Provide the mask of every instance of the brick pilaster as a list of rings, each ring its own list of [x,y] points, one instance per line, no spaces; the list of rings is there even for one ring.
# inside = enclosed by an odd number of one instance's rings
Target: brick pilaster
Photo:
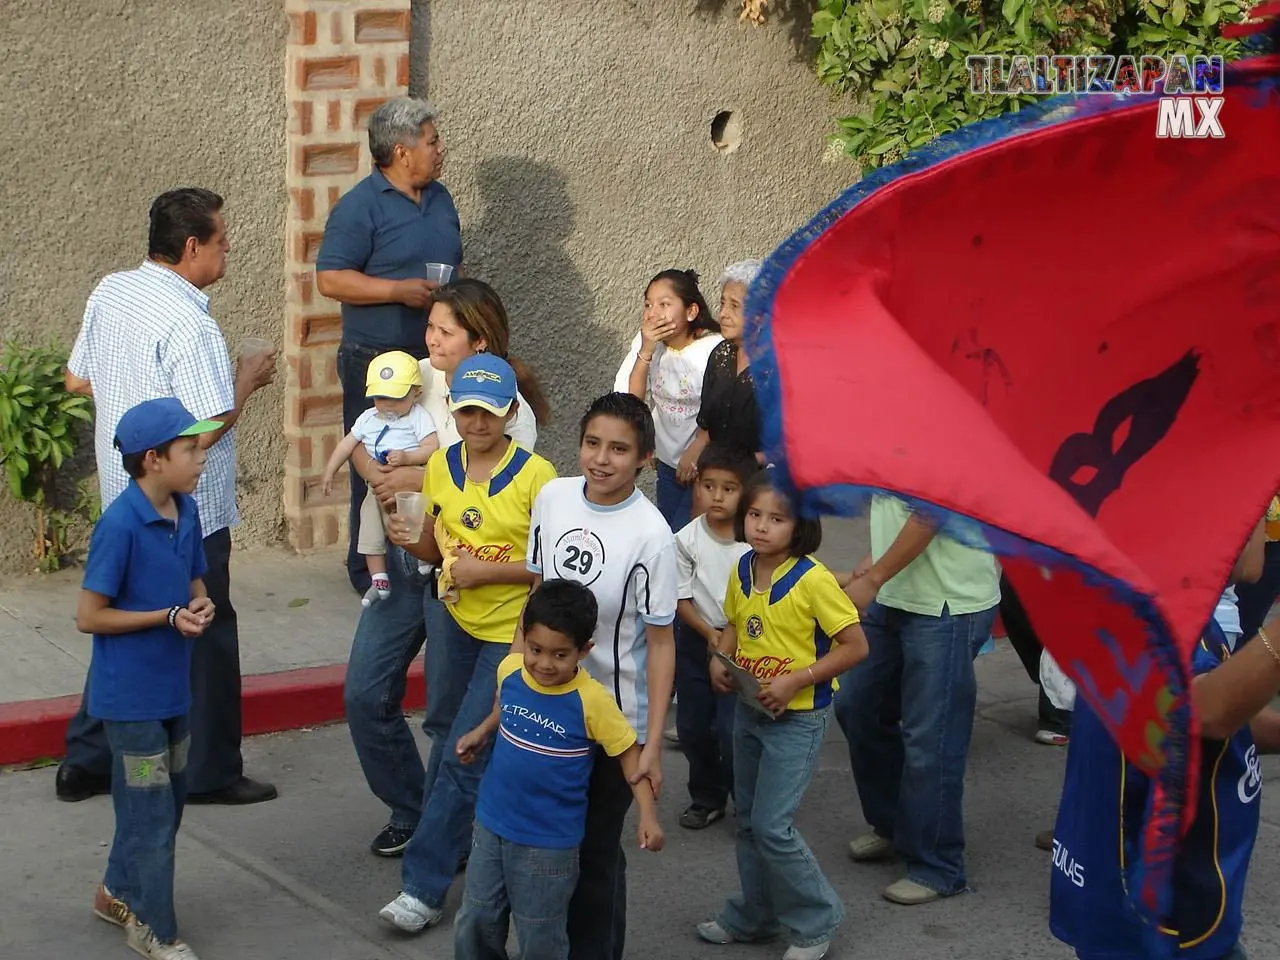
[[[291,544],[299,551],[339,543],[346,536],[347,496],[344,470],[331,498],[322,498],[320,480],[326,460],[342,436],[341,393],[334,362],[341,329],[338,304],[321,297],[315,288],[314,265],[327,217],[337,199],[371,170],[365,128],[368,114],[386,99],[406,93],[411,22],[410,0],[285,0],[290,29],[286,55],[288,111],[286,180],[289,194],[285,257],[287,276],[285,357],[288,365],[285,423],[288,452],[285,468],[284,505]]]

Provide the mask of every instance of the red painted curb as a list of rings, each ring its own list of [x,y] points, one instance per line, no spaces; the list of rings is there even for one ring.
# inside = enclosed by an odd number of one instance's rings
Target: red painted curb
[[[339,721],[345,718],[343,698],[346,664],[333,665],[246,676],[242,683],[242,719],[244,736],[262,734]],[[66,724],[79,708],[80,695],[0,704],[0,765],[20,764],[64,756]],[[421,709],[426,701],[421,659],[411,666],[407,676],[404,709]]]

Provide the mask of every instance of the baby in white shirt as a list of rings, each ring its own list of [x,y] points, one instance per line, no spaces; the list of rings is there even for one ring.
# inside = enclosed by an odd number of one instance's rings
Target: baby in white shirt
[[[323,476],[323,494],[329,496],[337,472],[349,459],[357,446],[363,444],[369,455],[380,463],[391,466],[423,465],[440,446],[435,425],[429,413],[417,402],[423,388],[418,360],[401,350],[379,354],[368,364],[366,396],[374,401],[374,406],[361,414],[346,437],[338,444],[326,465]],[[366,606],[391,595],[386,563],[385,511],[370,488],[361,506],[357,548],[366,559],[372,583],[362,602]]]

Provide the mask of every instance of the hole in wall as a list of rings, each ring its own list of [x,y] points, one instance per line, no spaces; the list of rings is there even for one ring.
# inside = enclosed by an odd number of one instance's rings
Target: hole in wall
[[[742,133],[742,124],[740,116],[735,111],[727,110],[722,110],[715,115],[711,123],[711,140],[714,147],[719,153],[731,153],[738,149],[741,143]]]

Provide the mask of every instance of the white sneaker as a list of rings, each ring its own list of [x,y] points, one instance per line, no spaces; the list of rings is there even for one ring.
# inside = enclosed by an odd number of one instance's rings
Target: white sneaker
[[[719,945],[726,945],[736,942],[731,934],[727,931],[714,919],[697,924],[696,930],[699,937],[706,942]]]
[[[783,960],[821,960],[829,950],[830,942],[826,941],[821,943],[806,947],[792,946],[784,953]]]
[[[1039,729],[1034,738],[1036,742],[1043,745],[1056,746],[1066,746],[1069,742],[1069,736],[1061,733],[1045,729]]]
[[[178,938],[169,944],[159,940],[149,926],[133,918],[127,927],[127,945],[140,955],[157,960],[198,960],[197,956],[190,946]]]
[[[862,862],[886,859],[894,855],[895,849],[892,841],[872,831],[865,834],[849,842],[848,848],[850,856],[853,860]]]
[[[402,892],[379,912],[379,916],[401,930],[408,933],[418,933],[441,921],[443,914],[442,909],[430,906],[406,893]]]

